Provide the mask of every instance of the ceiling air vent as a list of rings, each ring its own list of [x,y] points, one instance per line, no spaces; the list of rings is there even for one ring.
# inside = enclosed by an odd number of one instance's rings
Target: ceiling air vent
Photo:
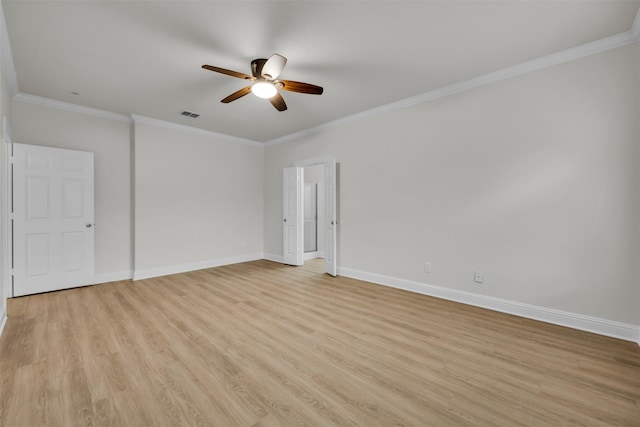
[[[200,116],[200,114],[195,113],[188,111],[183,111],[179,114],[186,117],[196,118]]]

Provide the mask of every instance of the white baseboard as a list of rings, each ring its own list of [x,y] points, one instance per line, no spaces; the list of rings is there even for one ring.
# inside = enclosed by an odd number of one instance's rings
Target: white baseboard
[[[93,284],[99,284],[119,281],[126,280],[131,280],[133,277],[133,273],[130,269],[125,271],[95,274]]]
[[[322,251],[316,251],[312,252],[305,252],[303,256],[304,261],[305,260],[309,260],[319,258],[324,258],[324,252]]]
[[[278,255],[265,253],[263,256],[264,259],[267,260],[280,263],[283,263],[283,257],[282,255]]]
[[[250,261],[260,260],[265,258],[263,253],[258,253],[218,259],[197,262],[179,265],[168,266],[164,267],[140,270],[135,270],[133,273],[133,280],[137,280],[174,274],[210,268]]]
[[[314,259],[318,257],[318,252],[316,251],[312,252],[305,252],[303,255],[303,260],[309,260]]]
[[[456,290],[441,287],[357,270],[348,268],[340,268],[339,274],[348,277],[444,299],[536,320],[633,342],[640,344],[640,325],[634,325],[542,307]]]
[[[7,322],[8,317],[6,312],[4,312],[0,314],[0,338],[2,335],[2,333],[5,326]]]
[[[323,251],[320,251],[316,252],[312,252],[304,253],[303,258],[304,260],[308,260],[318,258],[324,258],[324,253]],[[278,255],[265,253],[264,255],[264,259],[267,260],[280,263],[283,263],[283,257],[282,255]]]

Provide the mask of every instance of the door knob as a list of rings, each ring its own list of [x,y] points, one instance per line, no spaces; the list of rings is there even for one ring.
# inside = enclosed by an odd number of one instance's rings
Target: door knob
[[[86,226],[86,228],[90,228],[94,225],[93,224],[87,223]]]
[[[285,217],[284,222],[287,222],[286,218]]]

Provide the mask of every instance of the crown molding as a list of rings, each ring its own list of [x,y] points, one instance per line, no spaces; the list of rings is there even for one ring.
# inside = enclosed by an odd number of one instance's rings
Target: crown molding
[[[341,126],[345,124],[383,113],[397,110],[428,102],[479,87],[502,81],[507,79],[581,58],[592,55],[640,41],[640,9],[631,30],[579,46],[548,55],[476,77],[395,102],[371,109],[300,131],[267,141],[264,145],[268,147],[297,139]]]
[[[236,142],[263,148],[265,144],[251,140],[184,125],[138,115],[125,115],[75,104],[54,100],[49,98],[41,97],[24,93],[18,93],[13,97],[16,100],[49,107],[90,115],[97,117],[129,123],[142,123],[171,129],[210,137],[223,138]]]
[[[131,117],[134,123],[141,123],[161,127],[208,137],[223,138],[235,142],[253,146],[263,148],[264,144],[256,141],[216,132],[167,121],[132,114]]]
[[[131,121],[130,116],[110,112],[80,105],[59,101],[48,98],[41,97],[20,92],[14,96],[14,100],[60,109],[107,119],[130,123]]]
[[[23,93],[19,93],[14,96],[15,100],[21,101],[44,106],[90,115],[97,117],[129,123],[142,123],[201,135],[210,137],[225,138],[237,142],[247,144],[258,147],[264,147],[262,143],[229,135],[175,123],[138,115],[124,115],[93,108]]]
[[[16,95],[19,91],[14,63],[6,25],[5,17],[2,5],[0,2],[0,59],[2,70],[2,74],[4,77],[10,92],[10,97]]]
[[[478,87],[494,83],[531,72],[627,45],[636,42],[640,42],[640,8],[637,12],[631,28],[629,31],[595,41],[486,74],[399,101],[364,111],[310,128],[282,136],[263,143],[255,141],[184,125],[136,115],[128,116],[92,108],[22,93],[19,90],[2,4],[0,2],[0,59],[3,75],[14,99],[32,103],[129,123],[133,121],[209,136],[228,138],[235,141],[259,147],[266,147],[290,141],[341,126],[345,124],[382,113],[407,108],[411,106],[431,101]]]

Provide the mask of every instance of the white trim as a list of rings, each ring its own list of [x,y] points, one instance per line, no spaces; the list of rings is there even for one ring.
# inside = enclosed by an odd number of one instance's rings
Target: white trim
[[[4,312],[0,314],[0,338],[2,335],[2,333],[5,326],[7,322],[8,318],[7,314],[8,313]]]
[[[284,261],[283,256],[274,254],[265,253],[263,256],[263,259],[279,263],[283,263]]]
[[[246,144],[260,148],[264,148],[264,144],[253,140],[237,137],[232,135],[224,134],[208,130],[175,123],[133,114],[129,115],[124,115],[71,103],[65,102],[19,92],[13,98],[19,101],[65,110],[128,123],[141,123],[196,134],[210,137],[223,138],[233,142]]]
[[[366,272],[348,268],[341,268],[339,273],[343,276],[422,294],[483,308],[549,323],[634,342],[640,341],[639,326],[547,308],[498,298],[490,297],[458,290]]]
[[[640,41],[640,8],[639,8],[634,20],[631,30],[631,33],[634,34],[635,38]],[[636,342],[640,347],[640,325],[638,328],[637,334],[637,338]]]
[[[305,252],[303,255],[304,261],[318,258],[324,258],[324,252],[322,251],[315,251],[311,252]]]
[[[133,281],[156,277],[193,271],[233,264],[264,259],[264,253],[259,253],[257,254],[252,254],[216,259],[171,266],[141,270],[135,270],[133,273]]]
[[[5,17],[2,5],[0,2],[0,60],[2,69],[2,73],[6,82],[11,96],[13,96],[19,92],[16,72],[12,54],[12,51],[8,35]]]
[[[252,140],[243,138],[194,127],[161,120],[133,114],[130,116],[135,123],[141,123],[175,130],[192,133],[194,134],[211,137],[228,139],[235,142],[251,145],[251,146],[263,148],[265,144]]]
[[[95,274],[93,284],[100,284],[119,281],[127,280],[131,280],[133,277],[133,273],[130,269],[125,271],[107,273],[103,273]]]
[[[323,165],[331,163],[335,161],[335,157],[327,155],[299,161],[296,161],[294,165],[297,167],[305,167],[310,166]]]
[[[16,100],[30,103],[94,116],[128,123],[141,123],[206,136],[210,137],[223,138],[239,143],[247,144],[256,147],[263,148],[264,144],[256,141],[216,132],[152,118],[133,114],[129,115],[124,115],[84,106],[23,93],[18,93],[13,97]]]
[[[20,92],[15,95],[13,99],[34,104],[85,114],[97,117],[129,123],[131,122],[130,116],[110,112],[80,105],[55,100],[43,97],[28,94]]]
[[[12,200],[13,195],[11,167],[12,143],[11,131],[9,123],[5,115],[2,118],[2,147],[4,158],[4,185],[0,190],[2,193],[2,202],[0,206],[3,214],[2,221],[2,261],[1,259],[3,270],[1,278],[0,276],[2,290],[3,300],[0,304],[6,311],[6,299],[13,296],[12,283],[12,273],[11,269],[12,261],[12,252],[13,240],[11,230],[11,205],[9,201]]]
[[[396,102],[377,107],[297,132],[273,139],[264,143],[265,147],[275,145],[321,132],[355,121],[382,113],[403,109],[419,104],[428,102],[475,88],[491,84],[524,74],[616,48],[640,41],[640,11],[634,23],[633,30],[608,37],[579,46],[548,55],[499,70],[446,86]]]

